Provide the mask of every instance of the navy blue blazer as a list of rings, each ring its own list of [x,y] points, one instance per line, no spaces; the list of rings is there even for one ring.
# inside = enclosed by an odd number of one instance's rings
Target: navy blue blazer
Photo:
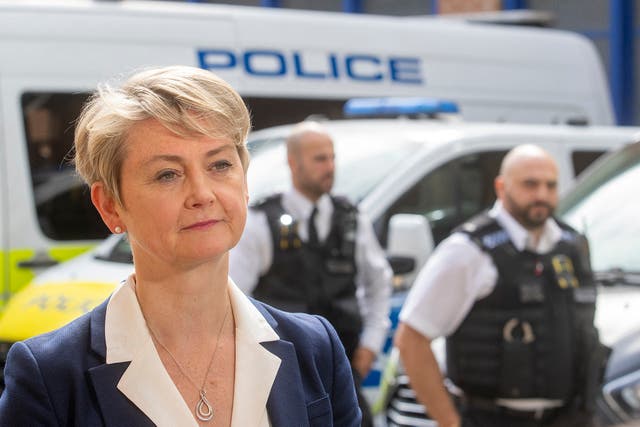
[[[153,422],[116,387],[129,362],[106,364],[105,320],[107,301],[61,329],[13,345],[8,355],[5,373],[6,388],[0,399],[0,427],[51,426],[137,426],[152,426]],[[267,401],[269,419],[274,427],[333,426],[360,426],[361,414],[357,403],[350,365],[335,331],[325,319],[317,316],[286,313],[256,301],[251,300],[281,339],[261,344],[282,361]]]

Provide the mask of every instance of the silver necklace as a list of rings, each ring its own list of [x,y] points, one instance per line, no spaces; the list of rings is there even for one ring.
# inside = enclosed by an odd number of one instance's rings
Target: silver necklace
[[[182,368],[176,359],[168,349],[157,337],[149,325],[147,325],[152,337],[170,357],[183,376],[188,380],[199,393],[200,397],[196,405],[195,410],[196,417],[201,421],[206,422],[211,420],[214,415],[213,407],[206,397],[205,385],[212,365],[219,347],[219,342],[223,328],[225,324],[229,310],[229,304],[227,306],[224,317],[217,335],[215,348],[212,356],[210,360],[201,386],[199,388],[192,379]]]

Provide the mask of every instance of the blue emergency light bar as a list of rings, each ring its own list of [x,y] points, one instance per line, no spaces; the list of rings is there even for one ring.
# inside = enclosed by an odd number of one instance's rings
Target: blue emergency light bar
[[[458,113],[459,111],[457,104],[451,101],[431,98],[395,97],[387,98],[354,98],[347,101],[343,108],[344,115],[348,117],[363,116],[387,116],[410,115],[416,115],[420,114],[431,115],[439,113]]]

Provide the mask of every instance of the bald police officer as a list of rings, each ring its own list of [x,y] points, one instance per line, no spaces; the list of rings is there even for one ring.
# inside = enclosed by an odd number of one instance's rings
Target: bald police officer
[[[440,426],[529,426],[586,426],[592,421],[589,412],[594,395],[593,378],[603,369],[603,354],[593,322],[596,296],[585,238],[552,216],[557,200],[557,164],[549,154],[537,146],[521,144],[505,156],[494,185],[498,199],[490,211],[478,215],[460,227],[441,243],[420,273],[400,314],[401,321],[395,340],[412,387],[420,401]],[[431,340],[446,336],[447,374],[461,393],[454,403],[445,389],[440,371],[431,349]]]
[[[374,233],[371,222],[347,199],[329,194],[334,183],[335,161],[333,141],[322,126],[315,122],[303,122],[295,127],[287,142],[287,157],[292,179],[292,189],[282,194],[277,194],[257,203],[248,213],[247,222],[241,241],[230,253],[230,276],[242,290],[271,305],[287,311],[313,313],[326,317],[335,328],[352,363],[356,379],[366,377],[377,354],[383,346],[389,325],[389,316],[392,272]],[[364,425],[371,425],[368,408],[363,396],[359,394]]]

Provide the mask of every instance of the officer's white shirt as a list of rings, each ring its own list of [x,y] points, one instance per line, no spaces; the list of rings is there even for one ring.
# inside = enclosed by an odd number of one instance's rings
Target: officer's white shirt
[[[400,320],[430,339],[450,335],[456,330],[467,315],[476,301],[489,295],[496,285],[498,276],[497,270],[490,256],[484,252],[464,233],[454,233],[440,243],[418,275],[414,284],[407,297],[399,316]],[[553,249],[562,236],[562,230],[552,218],[547,219],[537,245],[533,247],[528,243],[534,241],[529,232],[508,213],[498,200],[489,213],[505,230],[516,248],[521,251],[526,248],[536,253],[543,254]],[[535,399],[526,399],[535,406],[525,405],[519,409],[530,409],[539,404],[544,407],[557,406],[561,402]],[[505,406],[516,407],[511,401]]]
[[[356,259],[357,273],[356,277],[357,297],[364,325],[359,344],[377,353],[383,346],[389,326],[390,295],[392,290],[392,271],[379,244],[370,221],[364,214],[359,212],[356,237]],[[272,238],[265,213],[255,209],[249,209],[245,229],[238,245],[230,251],[230,275],[239,288],[247,294],[251,294],[257,285],[260,277],[268,272],[273,260],[273,248]],[[282,194],[282,204],[285,211],[299,223],[298,233],[302,241],[308,241],[308,220],[313,208],[312,202],[293,188]],[[334,208],[330,196],[326,193],[316,203],[318,210],[315,219],[319,240],[324,241],[330,232],[332,215]]]

